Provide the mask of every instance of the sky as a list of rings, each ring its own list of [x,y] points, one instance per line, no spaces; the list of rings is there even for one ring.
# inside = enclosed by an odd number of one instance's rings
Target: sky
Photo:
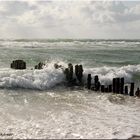
[[[24,0],[12,1],[0,0],[0,38],[25,38],[29,39],[36,38],[70,38],[75,39],[79,38],[102,39],[140,39],[140,1],[123,1],[113,0],[115,1],[107,0],[100,1],[82,0],[48,0],[50,1]]]

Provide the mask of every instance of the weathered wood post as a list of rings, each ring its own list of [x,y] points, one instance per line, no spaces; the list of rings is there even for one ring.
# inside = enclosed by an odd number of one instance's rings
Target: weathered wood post
[[[112,85],[109,85],[109,92],[112,92]]]
[[[120,89],[120,78],[116,78],[116,93],[119,93]]]
[[[81,83],[82,82],[83,72],[83,66],[81,65],[80,64],[78,69],[79,73],[78,76],[79,74],[79,82]]]
[[[108,92],[109,90],[107,85],[105,88],[105,92]]]
[[[75,74],[78,80],[78,67],[80,66],[76,65],[75,66]]]
[[[136,93],[135,91],[135,96],[140,97],[140,91],[138,87]]]
[[[91,74],[88,74],[87,81],[87,88],[90,89],[91,89],[91,81],[92,77],[91,79]]]
[[[99,75],[95,75],[94,79],[95,83],[97,83],[99,79],[98,76]]]
[[[134,96],[134,83],[131,83],[130,90],[129,96],[130,94],[130,96]]]
[[[38,65],[35,65],[34,68],[37,69],[38,69]]]
[[[22,60],[15,60],[11,63],[10,67],[14,69],[26,69],[26,63]]]
[[[69,82],[72,82],[73,78],[73,66],[70,62],[68,65],[69,77]]]
[[[23,64],[22,68],[26,69],[26,63],[24,61]]]
[[[105,92],[105,86],[103,85],[101,85],[101,92]]]
[[[36,69],[42,69],[44,64],[45,63],[39,62],[38,64],[33,67]],[[55,66],[56,66],[56,65],[55,64]]]
[[[65,76],[66,76],[66,80],[69,81],[69,69],[67,67],[64,72]]]
[[[127,95],[128,95],[128,86],[125,86],[125,90],[124,94]]]
[[[41,62],[39,62],[38,67],[40,69],[44,68],[43,67],[43,63]]]
[[[100,87],[100,83],[99,80],[98,75],[95,75],[94,79],[95,91],[99,91]]]
[[[22,64],[21,60],[20,60],[16,61],[17,68],[16,66],[17,69],[21,69],[21,62]]]
[[[96,90],[99,91],[100,90],[100,86],[101,86],[100,82],[98,81],[96,85]]]
[[[123,94],[124,92],[124,78],[121,78],[120,87],[120,93]]]
[[[116,93],[116,78],[113,78],[113,93]]]

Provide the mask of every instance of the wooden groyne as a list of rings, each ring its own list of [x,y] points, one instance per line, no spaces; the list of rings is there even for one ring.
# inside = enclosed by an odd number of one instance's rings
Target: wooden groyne
[[[67,68],[64,68],[62,65],[54,64],[54,68],[57,69],[61,68],[62,69],[65,76],[66,84],[68,86],[79,86],[87,88],[89,90],[93,90],[93,91],[105,93],[112,92],[116,94],[122,94],[132,96],[136,96],[140,97],[140,91],[139,86],[136,91],[135,93],[134,90],[135,84],[134,82],[130,83],[125,83],[125,81],[124,77],[116,77],[112,79],[112,84],[106,85],[101,84],[100,80],[99,79],[98,75],[94,75],[96,76],[92,77],[91,73],[87,74],[86,83],[83,79],[83,71],[84,73],[83,67],[82,65],[78,65],[78,64],[74,66],[70,63],[69,63]],[[14,60],[11,64],[11,68],[16,69],[23,70],[21,69],[26,69],[26,62],[25,62],[22,60]],[[33,68],[36,69],[42,69],[45,64],[41,62],[40,62]],[[93,82],[92,84],[92,79],[94,79]]]
[[[85,83],[83,80],[83,66],[81,65],[75,65],[75,74],[73,71],[73,66],[72,64],[68,64],[68,68],[65,68],[64,75],[65,73],[66,81],[70,84],[67,84],[72,86],[74,85],[85,86],[88,90],[92,90],[98,92],[107,93],[112,92],[116,94],[120,94],[132,96],[136,96],[140,97],[140,91],[138,87],[136,92],[134,92],[134,82],[125,84],[125,80],[124,77],[117,77],[112,79],[112,84],[106,85],[102,85],[100,82],[98,75],[95,75],[93,78],[92,75],[90,73],[87,75],[87,79]],[[94,81],[92,84],[92,79],[94,79]]]

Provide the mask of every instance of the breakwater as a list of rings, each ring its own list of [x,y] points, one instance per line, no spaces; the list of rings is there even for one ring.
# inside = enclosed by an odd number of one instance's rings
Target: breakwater
[[[79,86],[87,88],[88,90],[92,90],[98,92],[106,93],[108,92],[112,92],[118,94],[122,94],[132,96],[136,96],[140,97],[140,92],[139,87],[135,88],[135,84],[134,82],[128,83],[124,82],[125,80],[125,78],[123,77],[114,77],[112,80],[112,84],[106,85],[101,84],[100,80],[98,75],[92,76],[92,74],[90,73],[88,73],[86,80],[87,81],[83,80],[84,73],[84,69],[82,65],[76,64],[78,65],[73,66],[73,64],[69,63],[67,67],[65,67],[56,63],[54,65],[55,70],[56,69],[60,69],[62,70],[65,77],[65,85],[68,86]],[[11,64],[11,68],[16,69],[20,69],[18,70],[25,69],[26,69],[26,62],[22,60],[14,60]],[[42,69],[45,64],[41,62],[38,63],[38,64],[34,66],[34,69]]]

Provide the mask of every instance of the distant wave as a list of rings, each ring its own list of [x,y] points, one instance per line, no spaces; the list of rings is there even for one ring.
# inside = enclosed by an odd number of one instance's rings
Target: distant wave
[[[133,48],[140,44],[140,40],[101,40],[83,39],[31,39],[33,40],[27,39],[18,39],[14,40],[10,39],[6,40],[7,39],[3,40],[1,38],[0,43],[0,47],[11,48],[21,47],[22,48],[40,48],[44,47],[44,48],[48,47],[55,48],[62,47],[74,49],[81,47],[80,48],[86,48],[107,49],[111,49],[116,47],[115,45],[120,45],[116,48],[128,47],[126,48]]]
[[[97,41],[95,42],[106,41],[110,41],[121,42],[125,41],[126,42],[133,42],[140,41],[140,39],[93,39],[87,38],[79,39],[81,38],[77,39],[79,38],[75,39],[56,39],[58,38],[54,39],[56,38],[52,39],[44,39],[46,38],[42,39],[35,38],[33,39],[12,39],[8,38],[10,39],[0,39],[0,41],[11,41],[24,42],[22,41],[29,42],[33,41],[48,42],[60,42],[58,41],[68,42],[79,41],[83,42],[88,41],[93,42]]]

